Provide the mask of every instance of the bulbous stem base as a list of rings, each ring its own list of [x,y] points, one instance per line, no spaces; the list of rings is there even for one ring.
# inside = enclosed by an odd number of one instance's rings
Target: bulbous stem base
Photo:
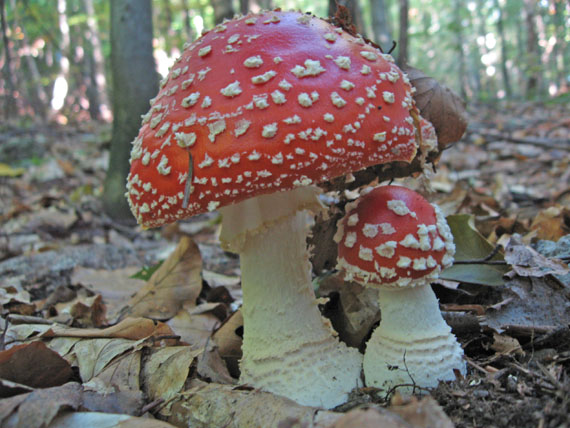
[[[456,380],[456,372],[463,375],[467,372],[462,349],[441,315],[437,299],[430,285],[427,284],[401,290],[390,290],[380,289],[379,300],[382,317],[380,325],[373,333],[367,345],[363,365],[366,385],[373,386],[387,390],[397,387],[401,392],[408,393],[416,392],[413,387],[435,388],[440,381]]]

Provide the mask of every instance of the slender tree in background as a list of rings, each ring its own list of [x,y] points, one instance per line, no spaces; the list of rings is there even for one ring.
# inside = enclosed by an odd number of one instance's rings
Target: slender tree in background
[[[16,86],[14,74],[12,68],[12,59],[10,50],[11,42],[8,37],[8,28],[5,10],[5,0],[0,0],[0,21],[2,33],[2,37],[4,48],[4,63],[2,68],[3,82],[5,94],[4,110],[5,120],[15,116],[17,112],[16,98],[14,95]]]
[[[152,11],[151,0],[112,0],[111,5],[111,56],[113,91],[113,109],[114,117],[109,166],[104,186],[103,202],[106,211],[113,219],[126,220],[132,218],[124,195],[126,179],[129,169],[130,142],[137,136],[141,121],[140,116],[148,111],[149,99],[156,95],[158,88],[158,74],[156,73],[152,47]]]
[[[99,120],[108,118],[109,101],[106,90],[105,68],[102,49],[93,1],[94,0],[83,0],[83,4],[87,18],[86,22],[87,30],[84,35],[87,42],[86,46],[91,47],[87,51],[87,57],[89,64],[89,71],[90,83],[87,91],[90,103],[90,112],[93,119]]]
[[[191,21],[192,18],[190,12],[190,8],[187,0],[182,0],[182,12],[184,19],[183,18],[184,25],[187,41],[191,41],[195,39],[196,35],[192,26]]]
[[[465,100],[467,96],[467,82],[466,80],[467,76],[465,56],[463,49],[464,45],[464,40],[462,20],[462,0],[454,0],[454,8],[453,12],[454,20],[453,26],[455,35],[457,56],[458,56],[458,68],[460,86],[459,87],[459,95]]]
[[[539,51],[538,38],[536,30],[535,13],[535,6],[536,2],[533,0],[524,0],[524,12],[526,36],[526,96],[532,98],[538,94],[540,73],[539,61],[540,55]]]
[[[507,98],[511,98],[512,92],[509,75],[507,68],[507,49],[504,28],[503,11],[500,5],[498,0],[494,0],[494,4],[497,11],[497,20],[496,24],[499,37],[500,45],[501,57],[500,61],[501,75],[502,73],[504,87]]]
[[[16,5],[16,0],[11,0],[11,7],[13,11],[13,26],[21,30],[20,40],[15,43],[15,47],[24,54],[20,56],[20,60],[25,62],[26,66],[25,70],[19,69],[19,75],[27,82],[26,91],[29,95],[29,100],[23,100],[24,102],[28,101],[35,115],[42,121],[46,119],[47,115],[48,96],[44,88],[41,83],[42,78],[36,63],[36,60],[31,53],[32,51],[26,27],[20,17]],[[24,73],[26,76],[22,76]]]
[[[210,0],[212,7],[214,11],[214,20],[216,24],[221,23],[225,19],[231,19],[235,14],[231,0]]]
[[[239,0],[240,13],[244,15],[246,15],[249,11],[249,0]]]
[[[399,24],[398,51],[397,64],[401,67],[405,66],[408,62],[408,26],[409,4],[409,0],[399,0]]]
[[[385,0],[369,0],[371,15],[372,30],[375,42],[380,45],[386,53],[391,48],[393,39],[391,33],[388,17],[388,12]]]

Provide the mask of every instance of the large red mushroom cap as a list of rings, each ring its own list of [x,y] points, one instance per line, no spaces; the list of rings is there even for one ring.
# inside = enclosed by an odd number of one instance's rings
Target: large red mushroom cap
[[[193,43],[186,45],[183,53],[162,83],[160,92],[153,100],[131,152],[131,168],[127,185],[127,196],[134,215],[142,225],[152,227],[243,200],[256,195],[319,182],[376,164],[414,159],[417,148],[414,121],[410,112],[416,113],[410,83],[389,55],[321,19],[297,12],[272,11],[242,17],[220,24]]]
[[[378,187],[361,196],[358,200],[347,206],[345,217],[339,221],[338,229],[335,239],[338,244],[338,267],[346,272],[346,277],[371,286],[393,288],[422,285],[437,277],[441,269],[452,265],[455,248],[451,232],[443,215],[437,206],[429,203],[425,198],[416,192],[400,186],[389,185]]]

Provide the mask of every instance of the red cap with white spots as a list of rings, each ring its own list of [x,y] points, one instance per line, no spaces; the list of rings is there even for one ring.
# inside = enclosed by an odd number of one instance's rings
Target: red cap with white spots
[[[355,280],[370,286],[391,287],[401,287],[422,285],[436,278],[441,270],[452,264],[455,247],[452,234],[443,215],[437,206],[428,202],[419,194],[407,188],[391,185],[378,187],[361,196],[358,200],[347,206],[345,217],[339,221],[338,228],[335,240],[338,244],[338,268],[344,271],[348,280]]]
[[[394,63],[393,59],[372,46],[319,18],[297,12],[272,11],[238,18],[221,24],[187,46],[162,83],[160,92],[151,102],[151,109],[143,118],[143,125],[133,145],[126,193],[132,210],[139,223],[149,227],[157,226],[258,195],[323,181],[376,164],[398,161],[412,161],[417,151],[416,129],[412,115],[416,113],[409,80]]]

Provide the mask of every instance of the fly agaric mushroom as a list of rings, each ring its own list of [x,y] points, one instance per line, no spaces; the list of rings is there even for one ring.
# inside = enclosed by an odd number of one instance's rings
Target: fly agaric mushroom
[[[151,101],[151,107],[133,144],[126,194],[133,213],[141,225],[154,227],[218,208],[222,214],[222,246],[239,254],[242,274],[244,331],[241,381],[307,405],[333,407],[345,401],[349,392],[360,384],[361,354],[339,342],[329,324],[320,314],[312,288],[306,239],[311,218],[306,210],[322,210],[314,184],[372,165],[396,161],[410,162],[416,154],[416,114],[410,82],[388,55],[323,20],[297,12],[270,11],[226,21],[187,46],[162,83],[158,96]]]
[[[436,387],[440,380],[452,380],[456,378],[455,371],[465,375],[466,368],[461,347],[441,315],[436,297],[429,282],[438,277],[440,270],[452,264],[455,248],[451,232],[441,211],[417,193],[404,187],[390,185],[375,188],[347,206],[345,217],[339,221],[338,230],[335,239],[339,246],[338,266],[345,274],[345,278],[379,290],[379,303],[381,311],[381,322],[368,341],[363,362],[365,382],[368,386],[390,389],[398,386],[405,391],[413,390],[412,384],[422,387]]]

